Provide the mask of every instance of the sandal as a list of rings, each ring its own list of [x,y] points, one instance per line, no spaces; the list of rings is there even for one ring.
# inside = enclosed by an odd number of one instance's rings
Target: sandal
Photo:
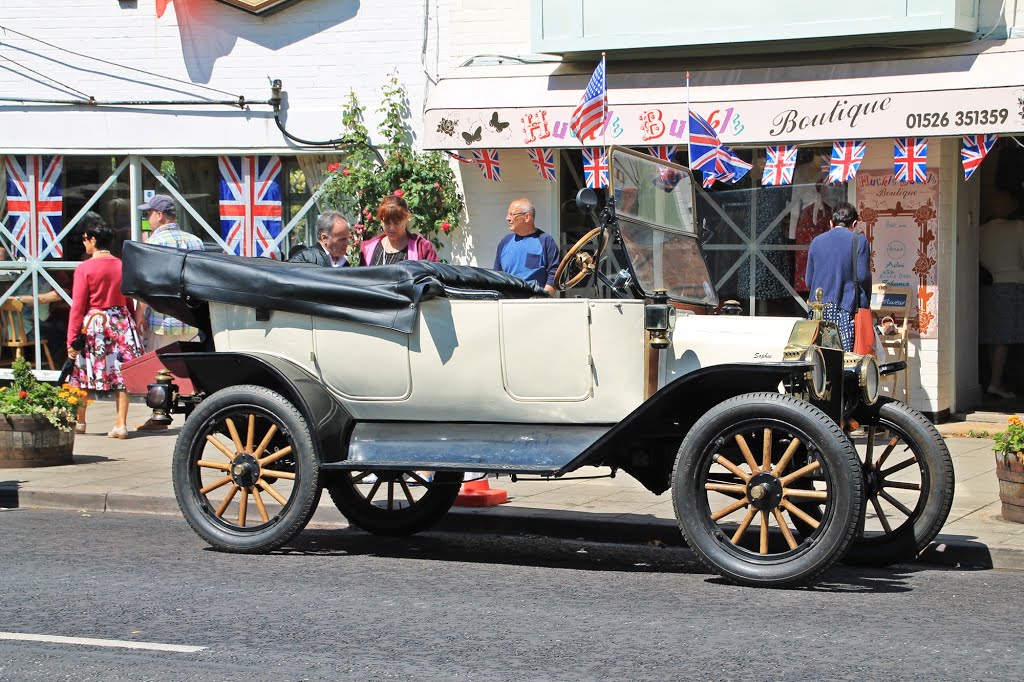
[[[120,427],[116,427],[111,430],[107,434],[109,438],[122,439],[127,439],[127,428],[124,426]]]
[[[75,433],[82,434],[86,433],[87,426],[85,422],[77,422],[75,425]]]

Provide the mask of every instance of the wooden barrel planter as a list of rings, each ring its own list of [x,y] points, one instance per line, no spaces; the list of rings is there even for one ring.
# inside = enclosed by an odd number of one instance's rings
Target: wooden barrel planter
[[[996,453],[996,471],[999,484],[1000,499],[1002,503],[1002,517],[1006,520],[1020,523],[1024,523],[1024,464],[1015,453]]]
[[[72,455],[75,434],[73,430],[63,431],[53,426],[46,418],[39,415],[29,415],[9,414],[0,416],[0,468],[20,468],[63,465],[73,464]]]

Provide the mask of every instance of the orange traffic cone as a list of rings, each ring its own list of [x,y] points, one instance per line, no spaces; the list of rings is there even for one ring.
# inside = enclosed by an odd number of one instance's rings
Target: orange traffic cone
[[[484,479],[464,482],[454,504],[458,506],[471,507],[482,507],[499,505],[508,502],[507,491],[499,489],[490,489],[488,481]]]

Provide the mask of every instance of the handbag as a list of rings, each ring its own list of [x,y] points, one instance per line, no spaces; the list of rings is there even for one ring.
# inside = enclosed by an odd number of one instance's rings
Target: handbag
[[[854,316],[854,337],[853,352],[860,355],[873,354],[875,345],[875,328],[871,308],[861,307],[861,301],[867,298],[859,283],[857,264],[857,253],[859,244],[858,235],[854,234],[851,249],[852,273],[853,271],[857,310]]]

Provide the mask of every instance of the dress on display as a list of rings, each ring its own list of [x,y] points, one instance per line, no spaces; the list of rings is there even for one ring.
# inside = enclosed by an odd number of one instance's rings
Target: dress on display
[[[832,207],[820,200],[820,194],[817,201],[804,207],[799,213],[794,236],[796,244],[809,246],[814,237],[829,230],[832,211]],[[799,292],[808,292],[808,286],[805,280],[808,252],[804,250],[797,250],[795,254],[794,262],[793,287]]]

